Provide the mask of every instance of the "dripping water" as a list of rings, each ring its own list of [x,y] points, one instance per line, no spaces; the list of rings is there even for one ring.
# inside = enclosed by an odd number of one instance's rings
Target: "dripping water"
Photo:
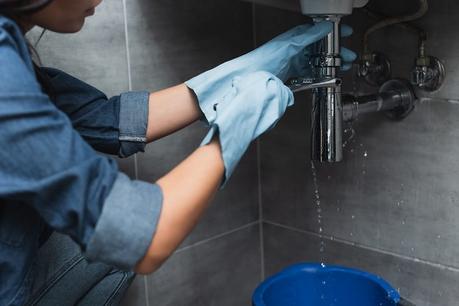
[[[317,217],[317,223],[320,242],[320,249],[319,247],[320,254],[320,258],[322,267],[325,267],[324,258],[325,247],[325,243],[323,235],[323,228],[324,228],[322,220],[322,211],[318,179],[317,174],[317,170],[315,166],[314,161],[311,161],[311,167],[313,180],[314,194],[315,205]]]

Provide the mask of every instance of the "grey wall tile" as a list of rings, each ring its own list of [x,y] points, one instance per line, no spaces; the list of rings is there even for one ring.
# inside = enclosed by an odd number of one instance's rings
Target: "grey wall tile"
[[[459,281],[459,270],[445,267],[439,267],[377,251],[362,248],[341,242],[324,239],[325,245],[324,252],[320,253],[321,240],[318,236],[291,230],[268,224],[264,225],[265,264],[266,272],[268,276],[276,273],[290,265],[302,262],[324,262],[328,264],[334,264],[361,269],[379,275],[392,284],[394,288],[399,289],[402,295],[418,305],[427,306],[441,305],[450,306],[455,306],[459,297],[458,291],[453,289]]]
[[[370,116],[359,121],[354,127],[356,135],[345,150],[345,162],[332,165],[316,164],[322,213],[322,228],[327,234],[382,248],[410,256],[414,256],[458,267],[459,241],[458,221],[459,215],[457,179],[459,164],[451,153],[459,150],[459,144],[453,140],[459,128],[453,123],[459,112],[459,106],[441,101],[421,103],[410,117],[400,122],[391,122],[381,115]],[[299,105],[286,116],[277,129],[262,139],[262,195],[265,219],[307,230],[318,231],[317,210],[311,166],[308,160],[309,150],[309,139],[304,132],[310,124],[301,115],[309,112]]]
[[[134,89],[146,89],[153,90],[180,83],[203,71],[250,50],[252,46],[252,18],[251,4],[231,0],[205,1],[191,2],[186,0],[174,1],[143,1],[127,1],[129,42],[131,60],[132,80]],[[252,222],[258,219],[258,191],[256,153],[255,148],[251,148],[239,166],[227,187],[217,195],[204,219],[183,245],[188,245],[195,242]],[[202,123],[197,123],[181,131],[149,145],[145,154],[139,154],[138,159],[139,178],[152,182],[165,174],[197,148],[207,131]]]
[[[263,5],[255,5],[254,8],[254,28],[257,44],[260,45],[270,40],[274,37],[288,30],[297,25],[310,22],[309,18],[299,13],[286,10],[278,9]]]
[[[300,1],[296,0],[242,0],[245,1],[251,2],[253,3],[260,4],[265,6],[274,7],[291,11],[297,12],[301,11]]]
[[[114,158],[116,159],[118,163],[119,169],[121,171],[127,175],[132,179],[136,179],[135,164],[135,158],[136,157],[132,156],[128,158]]]
[[[120,304],[122,306],[147,306],[146,289],[146,276],[137,275],[136,277],[126,293],[125,294]]]
[[[173,306],[205,306],[218,305],[223,306],[250,305],[251,296],[254,289],[260,281],[260,255],[258,226],[257,224],[228,235],[185,250],[177,253],[158,271],[148,278],[148,288],[150,305]]]
[[[152,90],[178,84],[224,61],[246,52],[252,47],[251,4],[230,0],[206,0],[194,2],[184,0],[172,1],[163,0],[155,1],[141,0],[141,1],[127,1],[129,38],[133,86],[138,89],[148,88]]]
[[[47,31],[37,46],[37,50],[44,66],[54,67],[65,71],[85,81],[101,90],[108,95],[115,95],[128,90],[128,74],[122,0],[105,1],[97,8],[96,15],[87,19],[82,31],[75,34],[59,34]],[[32,35],[32,43],[34,42],[40,29],[36,29]]]

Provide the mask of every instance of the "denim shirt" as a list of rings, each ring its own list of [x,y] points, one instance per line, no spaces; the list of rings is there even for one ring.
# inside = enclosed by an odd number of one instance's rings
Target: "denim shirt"
[[[0,15],[0,305],[21,305],[29,293],[29,284],[34,276],[33,266],[37,250],[48,237],[47,233],[54,230],[67,234],[77,242],[89,260],[107,263],[121,269],[130,270],[145,254],[155,232],[162,205],[162,194],[158,185],[132,180],[119,172],[115,161],[97,151],[125,157],[143,150],[146,142],[146,131],[148,112],[148,92],[131,92],[109,99],[98,90],[58,70],[41,68],[43,72],[49,76],[54,92],[52,101],[42,90],[36,78],[26,42],[18,26],[10,19]]]

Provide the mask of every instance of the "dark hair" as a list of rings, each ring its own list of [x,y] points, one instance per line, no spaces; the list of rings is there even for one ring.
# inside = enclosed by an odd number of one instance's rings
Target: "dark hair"
[[[0,0],[0,14],[7,14],[5,15],[14,14],[18,15],[23,14],[27,14],[35,12],[41,9],[54,0]]]

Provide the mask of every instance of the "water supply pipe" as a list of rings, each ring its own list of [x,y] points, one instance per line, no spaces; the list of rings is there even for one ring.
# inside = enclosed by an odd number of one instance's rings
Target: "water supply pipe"
[[[418,19],[424,16],[428,11],[429,7],[428,0],[419,0],[419,9],[415,13],[403,16],[389,17],[377,23],[371,27],[365,32],[363,42],[364,50],[364,54],[368,54],[370,52],[368,44],[369,36],[373,33],[384,28],[392,25],[404,23],[413,21]]]

